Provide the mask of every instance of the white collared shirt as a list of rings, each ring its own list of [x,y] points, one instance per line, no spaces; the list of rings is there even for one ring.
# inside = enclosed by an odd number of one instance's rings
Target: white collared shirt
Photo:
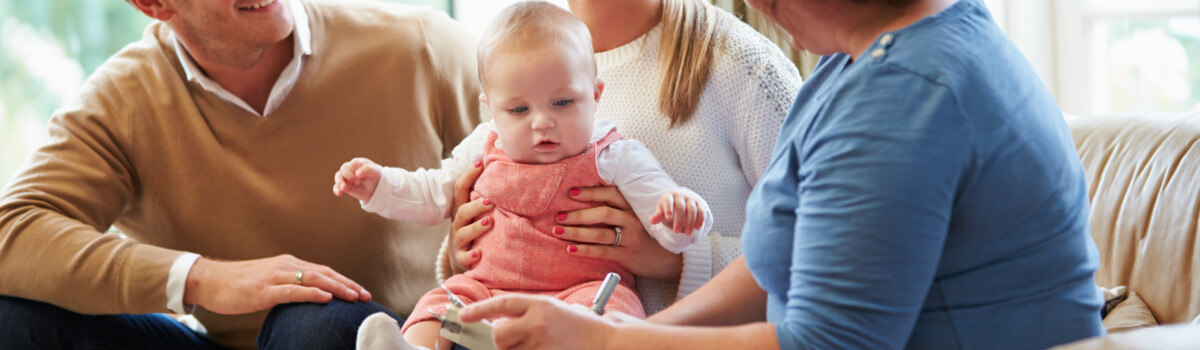
[[[264,110],[261,114],[256,111],[240,98],[233,94],[205,75],[191,57],[183,43],[172,32],[171,36],[174,43],[174,47],[188,81],[195,82],[205,89],[215,94],[225,100],[257,116],[261,117],[269,114],[276,109],[293,87],[300,73],[304,57],[311,54],[311,35],[307,15],[300,1],[289,0],[289,4],[294,17],[294,57],[281,73],[270,93]]]
[[[307,13],[304,10],[302,2],[294,0],[288,0],[294,19],[294,55],[290,63],[286,66],[273,86],[262,114],[252,108],[240,98],[230,92],[208,77],[204,75],[188,53],[182,42],[172,32],[171,36],[174,43],[174,47],[188,81],[194,82],[225,100],[259,117],[271,114],[286,97],[299,77],[304,57],[311,54],[311,36]],[[186,280],[191,268],[200,256],[194,253],[186,253],[177,258],[169,269],[166,289],[167,309],[178,314],[190,313],[194,307],[185,307],[183,300]]]

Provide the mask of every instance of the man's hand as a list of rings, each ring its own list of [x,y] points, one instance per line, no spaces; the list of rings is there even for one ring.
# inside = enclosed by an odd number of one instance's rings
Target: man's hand
[[[197,260],[188,274],[184,295],[184,303],[199,305],[210,311],[221,314],[243,314],[269,309],[279,304],[300,302],[327,303],[335,296],[346,301],[370,301],[372,295],[357,283],[325,266],[307,262],[286,254],[268,258],[244,261],[218,261],[202,258]],[[297,280],[298,274],[303,276]]]
[[[333,191],[336,196],[341,196],[344,192],[363,202],[369,202],[375,191],[381,176],[382,170],[381,166],[366,158],[355,158],[350,161],[344,163],[335,175],[335,183],[333,187]]]
[[[703,226],[706,214],[700,204],[700,199],[693,193],[689,191],[672,190],[663,194],[658,200],[655,213],[651,217],[649,221],[653,224],[663,223],[677,233],[689,234]]]

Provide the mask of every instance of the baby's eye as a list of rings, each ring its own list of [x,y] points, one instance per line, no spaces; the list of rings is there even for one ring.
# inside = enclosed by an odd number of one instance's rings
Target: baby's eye
[[[523,106],[521,107],[512,108],[508,110],[510,113],[517,114],[521,114],[527,111],[530,108],[526,107]]]
[[[559,100],[552,103],[556,106],[561,107],[565,107],[573,103],[573,100],[569,99],[565,99],[563,100]]]

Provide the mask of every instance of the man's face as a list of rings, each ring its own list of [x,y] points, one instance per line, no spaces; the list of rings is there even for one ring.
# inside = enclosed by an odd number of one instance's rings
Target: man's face
[[[495,121],[503,150],[511,158],[519,162],[541,164],[552,163],[584,152],[589,144],[593,127],[593,118],[599,96],[599,87],[592,69],[578,51],[565,45],[537,50],[506,50],[491,53],[487,59],[484,79],[486,101]]]
[[[177,34],[186,38],[185,42],[192,53],[214,54],[218,55],[222,52],[239,52],[263,48],[286,38],[291,34],[294,23],[289,0],[164,0],[175,7],[174,15],[167,21]],[[223,61],[232,61],[223,57],[212,57],[211,59]],[[231,60],[236,62],[245,58]]]

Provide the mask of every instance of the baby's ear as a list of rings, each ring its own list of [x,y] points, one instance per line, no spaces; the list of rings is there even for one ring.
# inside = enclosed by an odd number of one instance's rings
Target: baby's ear
[[[595,102],[599,102],[603,89],[604,91],[605,84],[603,80],[599,78],[596,78],[595,83],[594,95]]]

